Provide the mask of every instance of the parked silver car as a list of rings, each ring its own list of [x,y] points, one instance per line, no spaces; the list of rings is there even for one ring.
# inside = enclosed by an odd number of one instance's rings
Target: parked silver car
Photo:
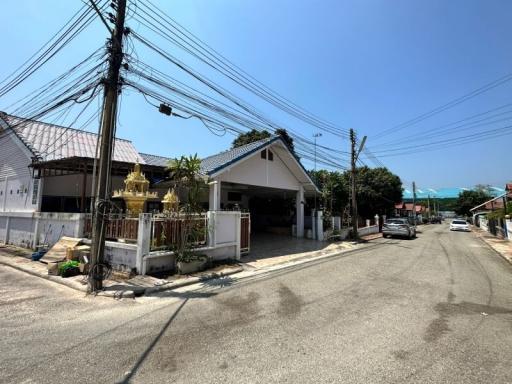
[[[384,224],[382,229],[383,237],[393,236],[397,236],[406,237],[410,239],[416,236],[416,228],[409,222],[407,218],[392,218],[387,220]]]

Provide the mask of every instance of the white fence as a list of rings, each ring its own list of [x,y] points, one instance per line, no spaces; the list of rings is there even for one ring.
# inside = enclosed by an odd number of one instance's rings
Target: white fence
[[[83,234],[84,215],[75,213],[13,212],[0,212],[0,242],[28,248],[33,248],[40,243],[53,244],[62,236],[81,237]]]
[[[358,228],[358,235],[361,236],[365,236],[370,234],[379,233],[379,225],[374,225],[365,227],[361,228]]]

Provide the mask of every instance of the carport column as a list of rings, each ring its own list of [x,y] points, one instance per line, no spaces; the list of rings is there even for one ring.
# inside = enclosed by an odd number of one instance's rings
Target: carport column
[[[317,211],[316,214],[316,227],[315,225],[316,231],[316,240],[324,241],[323,220],[323,211]]]
[[[304,191],[303,186],[300,186],[298,192],[297,190],[296,203],[296,235],[299,239],[300,238],[304,237]]]
[[[137,240],[136,265],[137,273],[144,275],[146,272],[146,266],[145,262],[144,257],[148,255],[150,251],[151,235],[151,219],[152,215],[149,213],[140,213],[139,218]]]
[[[215,180],[209,183],[209,210],[212,211],[216,211],[220,210],[221,194],[221,183],[222,182]]]

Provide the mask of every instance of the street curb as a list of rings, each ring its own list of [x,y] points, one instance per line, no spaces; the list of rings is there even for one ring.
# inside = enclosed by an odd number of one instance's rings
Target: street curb
[[[161,292],[178,288],[194,284],[208,280],[219,278],[239,273],[244,271],[244,267],[240,266],[225,273],[223,272],[218,273],[214,272],[200,277],[194,276],[180,282],[180,281],[159,286],[145,288],[144,295],[151,293]]]
[[[367,249],[372,249],[381,245],[380,243],[374,243],[362,248],[354,248],[342,251],[337,251],[315,257],[310,259],[306,258],[274,265],[265,269],[251,270],[244,270],[248,275],[238,277],[238,281],[249,280],[249,281],[253,278],[265,278],[273,274],[273,273],[286,272],[286,270],[291,270],[301,268],[306,268],[310,265],[313,265],[328,261],[337,257],[347,257],[354,253]]]
[[[155,287],[140,287],[140,289],[128,290],[121,290],[109,291],[107,286],[106,290],[91,294],[93,296],[108,297],[116,299],[129,298],[133,298],[150,293],[160,292],[174,289],[198,283],[204,281],[231,275],[237,273],[244,271],[242,265],[229,271],[220,273],[214,272],[198,277],[196,276],[173,283]],[[17,270],[67,287],[87,294],[87,286],[82,286],[75,282],[66,280],[61,277],[43,274],[34,271],[17,265],[15,263],[11,263],[0,260],[0,264]]]
[[[479,234],[476,237],[489,248],[497,254],[511,265],[512,265],[512,259],[510,259],[508,258],[499,251],[496,249],[489,243],[485,240],[483,236],[480,235],[481,231],[481,230],[477,231],[474,231],[475,234]]]
[[[305,267],[306,264],[311,264],[339,256],[344,256],[363,249],[377,247],[379,243],[370,244],[370,241],[376,239],[371,239],[362,244],[369,244],[364,247],[357,247],[340,251],[335,251],[311,258],[305,257],[301,259],[294,260],[256,270],[247,270],[243,266],[239,266],[227,272],[214,272],[201,276],[195,276],[175,282],[159,286],[149,287],[137,287],[141,289],[131,290],[102,291],[91,295],[93,296],[108,297],[116,299],[129,298],[133,298],[159,292],[169,291],[175,289],[196,284],[201,282],[245,272],[249,275],[238,277],[241,281],[252,277],[263,276],[283,270],[299,267]],[[26,269],[15,264],[0,260],[0,264],[4,265],[28,274],[45,279],[78,291],[88,294],[86,286],[79,285],[74,282],[66,280],[60,277],[38,273],[29,269]]]

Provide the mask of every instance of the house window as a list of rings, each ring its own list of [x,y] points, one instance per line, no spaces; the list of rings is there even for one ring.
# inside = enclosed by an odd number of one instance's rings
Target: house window
[[[272,151],[268,150],[264,150],[260,152],[262,160],[263,159],[267,159],[267,151],[268,153],[268,159],[269,161],[273,161],[273,155]]]

